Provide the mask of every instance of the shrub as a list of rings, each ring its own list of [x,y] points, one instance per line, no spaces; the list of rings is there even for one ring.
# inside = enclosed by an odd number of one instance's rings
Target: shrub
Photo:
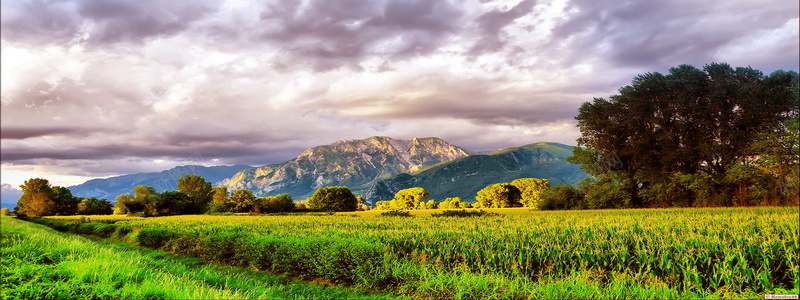
[[[171,239],[165,243],[162,249],[173,252],[196,257],[200,257],[203,251],[202,241],[196,238],[185,235],[181,235],[176,238]]]
[[[159,228],[146,228],[139,232],[138,237],[138,243],[142,246],[150,247],[156,249],[160,248],[167,242],[177,236],[175,232],[169,229]]]
[[[80,223],[77,227],[76,233],[81,234],[89,235],[93,235],[95,231],[95,225],[94,223],[90,223],[86,222],[88,223]]]
[[[96,224],[94,230],[94,235],[104,238],[108,238],[109,237],[114,233],[116,229],[116,225],[104,224]]]
[[[386,211],[381,213],[380,216],[385,217],[412,217],[412,216],[409,211],[402,211],[396,210],[392,210],[390,211]]]
[[[0,215],[2,215],[6,216],[11,215],[11,210],[7,208],[4,208],[0,209]]]
[[[242,237],[240,233],[221,233],[207,236],[202,239],[202,243],[203,253],[202,258],[206,260],[223,263],[234,264],[234,258],[238,249],[237,250],[238,240]]]
[[[111,235],[112,238],[123,240],[132,230],[133,229],[129,226],[125,225],[120,225],[122,226],[114,226],[116,227],[114,231]]]
[[[248,266],[256,269],[257,270],[271,270],[273,265],[273,258],[276,251],[278,240],[272,237],[266,236],[247,236],[241,238],[238,244],[239,248],[237,251],[237,255],[245,258],[248,263]]]
[[[456,210],[445,210],[444,212],[431,214],[432,217],[472,217],[493,216],[499,216],[499,214],[485,211],[481,210],[476,211]]]
[[[358,281],[370,282],[371,276],[364,276],[374,269],[379,269],[382,264],[383,249],[381,246],[361,241],[336,241],[322,248],[318,256],[319,269],[317,270],[322,277],[331,282],[339,284],[349,284]]]

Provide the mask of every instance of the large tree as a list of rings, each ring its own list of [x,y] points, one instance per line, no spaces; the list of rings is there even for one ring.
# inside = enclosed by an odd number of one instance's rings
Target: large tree
[[[14,211],[18,215],[36,217],[50,215],[52,211],[54,193],[48,179],[38,178],[31,178],[33,179],[26,180],[23,185],[19,185],[23,192]]]
[[[192,214],[193,213],[203,213],[207,209],[208,205],[212,200],[214,193],[211,183],[207,182],[203,177],[195,175],[186,174],[178,180],[177,186],[179,191],[185,194],[187,202],[186,209],[186,213]]]
[[[307,199],[306,205],[311,209],[323,211],[355,211],[359,205],[358,200],[351,190],[345,186],[332,186],[318,189],[311,197]]]
[[[520,190],[515,186],[509,183],[500,183],[488,186],[478,192],[476,198],[481,207],[486,208],[497,208],[516,207],[520,207],[523,205],[520,201],[522,197]]]
[[[114,213],[117,214],[125,214],[145,217],[149,217],[158,215],[158,211],[156,210],[156,206],[161,200],[161,195],[152,187],[140,185],[134,188],[134,194],[125,194],[117,196]]]
[[[528,207],[537,208],[541,193],[549,187],[549,182],[547,179],[529,178],[520,178],[511,182],[510,184],[518,188],[521,194],[520,202],[524,207]]]
[[[797,84],[797,73],[780,71],[767,76],[751,68],[732,68],[726,64],[712,63],[701,69],[686,65],[670,69],[670,74],[649,73],[636,77],[630,86],[620,88],[620,93],[607,99],[597,98],[582,105],[576,118],[582,135],[578,140],[579,147],[575,148],[571,162],[584,164],[584,169],[594,176],[616,184],[630,196],[632,206],[672,206],[670,193],[692,186],[707,185],[716,195],[729,189],[724,178],[732,168],[758,155],[752,151],[752,145],[760,133],[779,127],[797,108],[792,86]]]
[[[251,191],[244,189],[237,189],[231,196],[232,206],[231,211],[236,212],[248,212],[252,210],[255,203],[256,198]]]
[[[70,190],[64,187],[59,186],[55,186],[51,188],[53,192],[52,197],[53,204],[52,211],[53,215],[73,215],[77,214],[78,209],[78,205],[81,201],[81,199],[73,196]]]
[[[395,194],[394,201],[396,202],[396,206],[400,209],[409,210],[420,208],[422,201],[430,195],[429,193],[422,188],[418,187],[414,187],[412,188],[404,189],[399,191]]]
[[[113,213],[113,206],[111,202],[105,199],[98,199],[93,197],[91,198],[82,199],[78,206],[78,214],[85,215],[107,215]]]

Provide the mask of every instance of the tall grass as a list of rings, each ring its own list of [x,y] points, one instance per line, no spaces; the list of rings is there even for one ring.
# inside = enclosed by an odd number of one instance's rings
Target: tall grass
[[[341,299],[383,299],[389,297],[372,295],[362,292],[295,281],[287,277],[203,263],[200,259],[186,258],[151,250],[138,250],[130,246],[100,242],[94,242],[82,237],[60,234],[42,226],[2,216],[2,273],[0,298],[5,299]]]
[[[503,297],[520,298],[547,298],[572,291],[590,298],[658,298],[743,297],[771,293],[797,293],[800,284],[798,266],[800,211],[795,208],[740,208],[545,212],[521,210],[493,210],[503,217],[457,218],[438,218],[423,216],[412,218],[389,218],[368,214],[354,214],[327,216],[179,216],[118,221],[114,226],[125,228],[143,228],[134,239],[145,245],[186,253],[214,261],[328,280],[337,283],[387,290],[403,295],[459,299]]]

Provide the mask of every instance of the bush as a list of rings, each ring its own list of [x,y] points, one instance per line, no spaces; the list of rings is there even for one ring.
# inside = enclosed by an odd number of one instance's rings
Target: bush
[[[173,231],[168,229],[160,228],[146,228],[139,232],[138,237],[138,243],[142,246],[150,247],[156,249],[160,248],[164,245],[170,240],[176,237],[178,235]]]
[[[432,217],[472,217],[493,216],[499,216],[499,214],[485,211],[481,210],[476,211],[456,210],[445,210],[444,212],[431,214]]]
[[[383,249],[381,246],[361,241],[336,241],[323,248],[319,254],[318,258],[320,265],[318,272],[322,277],[331,282],[338,284],[350,284],[356,282],[368,283],[373,281],[370,274],[373,269],[378,269],[382,264]]]
[[[82,223],[77,226],[77,228],[76,233],[80,234],[89,235],[93,235],[95,231],[95,224],[93,223]]]
[[[202,241],[192,237],[186,235],[182,235],[178,237],[170,240],[165,243],[162,249],[173,252],[195,257],[200,257],[203,252]]]
[[[126,238],[126,237],[132,230],[131,226],[125,225],[121,225],[123,226],[114,226],[116,227],[114,231],[111,235],[111,237],[117,239],[121,240]]]
[[[202,243],[203,253],[202,258],[210,261],[224,263],[233,264],[234,260],[233,259],[237,250],[235,246],[239,243],[236,242],[240,239],[241,234],[237,233],[224,233],[222,234],[216,234],[208,236],[202,239]]]
[[[104,224],[96,224],[94,230],[94,235],[104,238],[108,238],[109,237],[114,233],[116,229],[116,225]]]
[[[2,215],[6,216],[11,215],[11,210],[7,208],[4,208],[0,209],[0,215]]]
[[[390,211],[382,212],[380,215],[380,216],[385,217],[412,217],[412,216],[409,211],[404,211],[392,210]]]

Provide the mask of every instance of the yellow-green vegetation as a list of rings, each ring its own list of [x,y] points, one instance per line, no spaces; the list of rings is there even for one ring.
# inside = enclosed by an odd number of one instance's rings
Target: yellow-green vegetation
[[[144,249],[125,243],[103,241],[59,233],[39,225],[2,216],[2,275],[0,279],[0,298],[5,299],[388,299],[388,296],[372,295],[362,291],[333,287],[293,280],[289,277],[213,264],[206,264],[200,259]]]
[[[797,207],[765,208],[656,209],[585,211],[534,211],[524,208],[486,210],[500,215],[454,214],[446,219],[430,215],[442,210],[411,211],[412,218],[384,217],[375,211],[332,214],[293,214],[278,216],[178,216],[121,220],[110,226],[116,227],[114,236],[122,236],[141,245],[195,256],[210,261],[287,274],[308,279],[321,279],[338,284],[361,287],[415,297],[470,299],[503,298],[659,298],[758,297],[766,293],[798,293],[800,212]],[[91,232],[91,223],[65,223],[50,219],[37,219],[62,231]]]

